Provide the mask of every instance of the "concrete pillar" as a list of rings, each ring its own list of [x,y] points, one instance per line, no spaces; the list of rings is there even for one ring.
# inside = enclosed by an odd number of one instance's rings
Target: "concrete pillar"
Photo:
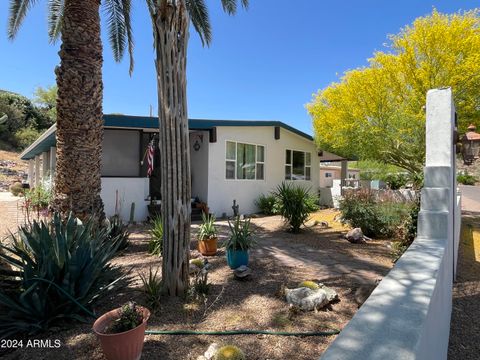
[[[49,152],[43,152],[42,155],[42,178],[43,180],[47,180],[49,175],[50,165],[50,159]]]
[[[34,173],[34,166],[35,162],[34,159],[29,159],[28,164],[28,180],[27,180],[30,186],[30,187],[34,187],[34,180],[35,182]]]
[[[35,179],[34,183],[36,187],[39,183],[40,184],[41,179],[40,168],[40,155],[36,155],[34,159],[34,167]]]
[[[56,147],[51,147],[50,150],[50,174],[51,174],[53,178],[55,174],[56,160]]]

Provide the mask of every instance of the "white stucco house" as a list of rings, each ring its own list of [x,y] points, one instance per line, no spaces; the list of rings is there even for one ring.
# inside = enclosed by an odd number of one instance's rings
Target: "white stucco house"
[[[341,174],[342,168],[340,162],[329,162],[320,164],[319,185],[322,188],[329,188],[333,187],[333,180],[342,180],[342,176]],[[344,180],[346,180],[347,185],[352,186],[360,180],[360,170],[355,168],[350,168],[350,166],[347,170],[346,176]]]
[[[311,136],[279,121],[241,121],[189,119],[191,155],[192,197],[207,203],[211,212],[219,216],[232,214],[232,202],[236,199],[242,213],[252,213],[258,211],[254,201],[261,195],[271,191],[285,179],[311,188],[312,192],[318,192],[320,171],[319,166],[322,157]],[[147,207],[151,199],[160,199],[158,168],[156,166],[151,177],[147,177],[147,164],[141,162],[146,149],[153,136],[158,140],[158,118],[149,117],[118,115],[104,115],[104,135],[102,161],[102,189],[101,193],[107,217],[118,213],[124,219],[129,219],[131,204],[135,202],[135,221],[144,221],[148,215]],[[39,183],[45,174],[54,174],[55,164],[55,124],[21,153],[21,158],[29,161],[29,180],[32,187]],[[156,149],[154,165],[159,163],[159,153]]]

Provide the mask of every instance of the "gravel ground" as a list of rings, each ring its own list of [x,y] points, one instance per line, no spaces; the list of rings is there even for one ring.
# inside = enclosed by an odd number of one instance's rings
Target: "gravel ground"
[[[449,348],[448,355],[449,360],[476,360],[480,358],[480,323],[477,319],[478,314],[480,314],[480,212],[478,213],[469,213],[464,215],[462,221],[462,235],[460,243],[458,269],[457,278],[453,290],[453,301],[451,327]]]
[[[358,276],[363,271],[366,277],[383,276],[393,267],[385,241],[372,241],[365,245],[352,245],[338,236],[346,229],[330,220],[328,230],[315,225],[298,235],[287,234],[279,217],[265,217],[253,220],[259,236],[259,244],[251,259],[252,277],[246,281],[236,281],[226,263],[224,249],[220,248],[217,256],[208,258],[213,267],[210,273],[211,291],[204,302],[184,302],[178,299],[163,298],[161,309],[150,318],[148,329],[228,330],[233,329],[253,329],[295,331],[315,331],[328,330],[332,327],[342,329],[354,315],[358,307],[353,294],[359,285]],[[150,336],[146,337],[142,359],[172,359],[194,360],[205,351],[212,342],[234,344],[244,349],[249,360],[281,360],[289,359],[304,360],[317,358],[335,337],[294,337],[238,335],[234,336]],[[71,324],[62,328],[57,328],[40,338],[52,340],[59,339],[62,345],[59,349],[46,349],[24,348],[8,354],[5,359],[104,359],[98,343],[91,330],[91,324]],[[132,228],[131,244],[126,253],[115,260],[115,264],[133,268],[133,279],[129,286],[98,303],[95,312],[100,314],[118,306],[129,300],[134,300],[141,304],[144,302],[138,272],[148,272],[149,267],[161,266],[161,259],[147,254],[148,233],[144,227]],[[291,314],[287,305],[278,293],[282,285],[292,287],[304,280],[319,280],[337,291],[341,300],[322,311],[307,313]],[[328,273],[322,259],[332,259],[332,272]],[[334,213],[328,210],[315,216],[333,219]],[[221,239],[226,237],[227,225],[223,221],[220,225]],[[198,256],[196,241],[192,241],[192,257]],[[298,261],[305,263],[301,268],[297,266]]]

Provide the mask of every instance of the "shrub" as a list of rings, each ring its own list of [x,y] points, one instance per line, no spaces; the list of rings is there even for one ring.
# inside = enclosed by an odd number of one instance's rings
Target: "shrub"
[[[27,127],[19,130],[15,133],[15,141],[18,147],[19,148],[24,149],[34,142],[37,138],[41,135],[42,131],[39,131],[31,127]]]
[[[9,188],[10,192],[15,196],[18,196],[23,194],[24,193],[24,189],[23,188],[22,183],[18,182],[14,182]]]
[[[409,177],[404,173],[391,173],[384,175],[384,178],[382,179],[391,190],[396,190],[406,186],[407,182],[409,181]]]
[[[246,360],[246,356],[245,355],[241,349],[233,345],[226,345],[217,350],[216,354],[215,352],[214,360]]]
[[[467,171],[462,172],[464,173],[461,172],[457,174],[457,182],[464,185],[475,185],[476,182],[478,182],[478,178],[475,176],[467,173]]]
[[[19,333],[34,334],[45,330],[58,321],[66,319],[84,320],[85,313],[82,307],[89,308],[101,296],[113,288],[118,279],[112,282],[115,268],[110,266],[109,262],[115,255],[117,244],[106,241],[108,235],[105,229],[96,230],[92,219],[82,223],[71,215],[62,221],[58,214],[54,214],[52,223],[33,221],[32,225],[20,226],[17,236],[12,236],[12,245],[8,246],[0,245],[3,250],[0,257],[14,268],[8,273],[10,282],[15,286],[13,291],[7,292],[2,288],[0,292],[0,307],[4,307],[0,316],[0,337],[4,338]]]
[[[407,216],[402,224],[397,228],[397,232],[396,237],[399,240],[392,242],[392,249],[391,254],[395,263],[399,259],[408,248],[414,240],[417,234],[418,216],[420,209],[420,197],[418,196],[411,205]]]
[[[380,200],[376,200],[374,192],[367,190],[347,192],[341,200],[339,207],[343,222],[348,224],[353,227],[360,227],[365,235],[371,237],[388,237],[394,235],[396,228],[402,224],[404,220],[408,215],[410,205],[406,203],[402,203],[396,202],[390,199]]]
[[[207,296],[210,290],[210,284],[208,281],[208,270],[204,268],[200,269],[202,270],[197,271],[191,279],[191,283],[187,293],[187,297],[193,300],[197,300]]]
[[[48,208],[48,206],[52,197],[51,186],[48,184],[41,182],[36,186],[32,189],[28,189],[25,193],[25,205],[29,211],[30,210],[39,211]]]
[[[266,215],[275,215],[279,214],[279,205],[277,199],[274,195],[266,195],[262,194],[255,202],[256,206],[260,209],[261,213],[265,214]]]
[[[278,199],[279,207],[279,212],[285,220],[290,225],[290,229],[293,233],[297,233],[300,231],[300,227],[305,223],[311,213],[319,209],[317,204],[318,200],[316,196],[310,194],[309,189],[286,182],[282,182],[277,188],[273,195]]]
[[[152,268],[150,267],[148,277],[144,274],[139,274],[143,284],[143,289],[146,299],[146,303],[148,308],[155,312],[160,306],[160,299],[162,287],[161,279],[158,276],[157,278],[158,268],[154,273]]]
[[[151,223],[152,227],[150,231],[151,238],[149,242],[148,249],[149,253],[153,255],[158,255],[158,256],[162,255],[163,249],[163,223],[161,217],[155,217]]]

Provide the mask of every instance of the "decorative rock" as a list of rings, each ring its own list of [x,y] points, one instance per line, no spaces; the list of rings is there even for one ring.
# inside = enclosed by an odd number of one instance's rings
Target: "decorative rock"
[[[212,343],[204,354],[203,357],[204,359],[209,360],[213,359],[215,355],[220,347],[221,346],[216,343]],[[201,359],[196,359],[199,360]]]
[[[234,270],[234,274],[236,278],[243,279],[251,275],[252,271],[251,269],[244,265],[241,265],[241,266],[235,269]]]
[[[304,287],[293,289],[285,289],[286,300],[291,306],[295,306],[304,311],[308,311],[317,310],[322,308],[327,305],[338,297],[337,293],[334,290],[327,287],[322,284],[319,284],[320,288],[316,290],[314,290]]]
[[[351,230],[346,234],[345,238],[351,243],[361,244],[366,243],[364,234],[363,233],[361,229],[362,228],[355,228]]]

